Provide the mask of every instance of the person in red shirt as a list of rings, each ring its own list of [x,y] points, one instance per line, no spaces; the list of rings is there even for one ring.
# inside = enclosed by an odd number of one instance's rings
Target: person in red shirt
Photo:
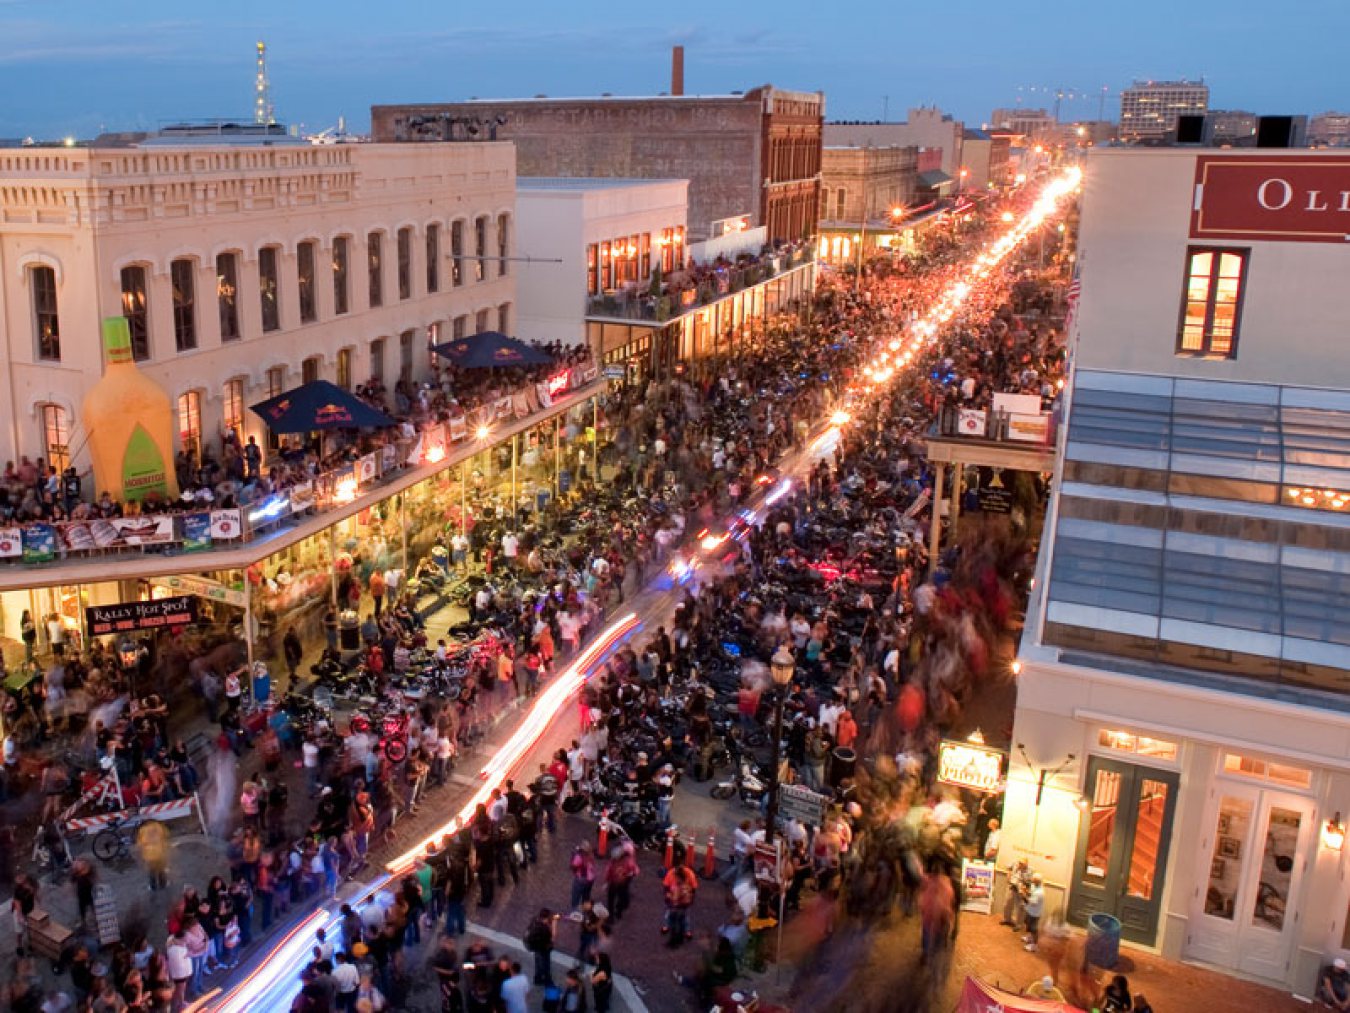
[[[837,721],[836,734],[836,745],[844,748],[853,748],[858,736],[858,726],[851,712],[845,709],[840,715]]]
[[[692,938],[691,928],[689,922],[689,910],[693,905],[698,886],[697,878],[691,869],[677,858],[673,866],[667,873],[662,882],[666,907],[666,918],[661,932],[669,935],[669,946],[673,948]]]

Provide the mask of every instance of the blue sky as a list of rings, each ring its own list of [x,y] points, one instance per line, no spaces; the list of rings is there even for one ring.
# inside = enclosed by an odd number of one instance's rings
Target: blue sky
[[[1055,88],[1088,94],[1062,104],[1063,118],[1093,118],[1102,86],[1110,88],[1107,111],[1118,108],[1118,91],[1136,77],[1206,77],[1215,107],[1309,113],[1350,106],[1350,62],[1343,57],[1350,30],[1350,4],[1343,0],[1296,0],[1282,5],[1249,0],[1076,0],[960,0],[954,3],[865,0],[845,4],[797,0],[627,5],[579,0],[506,0],[489,3],[344,0],[248,0],[216,5],[140,0],[0,0],[0,137],[89,137],[101,129],[150,129],[170,119],[250,116],[254,41],[266,39],[277,117],[318,130],[345,115],[352,129],[365,129],[370,104],[496,96],[657,93],[669,87],[669,46],[686,45],[686,92],[721,92],[763,84],[826,92],[830,118],[878,118],[887,98],[893,118],[910,105],[935,103],[975,124],[1000,105],[1050,105]]]

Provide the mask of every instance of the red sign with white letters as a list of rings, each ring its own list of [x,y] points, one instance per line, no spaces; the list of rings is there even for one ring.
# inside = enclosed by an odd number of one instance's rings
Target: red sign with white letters
[[[1201,155],[1197,157],[1190,231],[1192,239],[1246,240],[1350,243],[1350,157],[1343,155],[1302,155],[1286,156],[1252,154],[1236,156]]]

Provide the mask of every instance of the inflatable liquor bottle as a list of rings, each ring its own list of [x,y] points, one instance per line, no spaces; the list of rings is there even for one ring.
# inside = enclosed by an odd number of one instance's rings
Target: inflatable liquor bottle
[[[169,397],[157,383],[141,372],[134,361],[128,323],[123,316],[112,316],[101,321],[105,365],[103,377],[87,392],[83,404],[83,422],[86,429],[99,493],[106,490],[122,500],[140,500],[152,492],[169,499],[179,495],[173,466],[172,407]]]

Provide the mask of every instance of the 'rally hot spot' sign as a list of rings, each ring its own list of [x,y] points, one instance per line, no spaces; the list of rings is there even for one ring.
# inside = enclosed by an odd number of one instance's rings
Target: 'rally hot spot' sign
[[[185,595],[162,598],[157,600],[132,602],[103,606],[90,606],[85,609],[89,636],[93,636],[185,625],[197,621],[197,603],[194,596]]]

